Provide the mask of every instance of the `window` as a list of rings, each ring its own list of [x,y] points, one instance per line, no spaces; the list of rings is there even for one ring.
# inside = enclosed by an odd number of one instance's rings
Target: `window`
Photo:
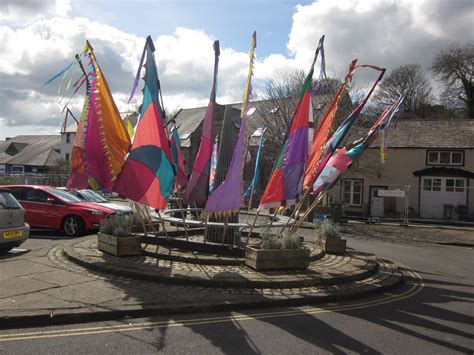
[[[46,203],[49,196],[48,194],[43,191],[30,188],[26,190],[25,197],[25,201],[33,202]]]
[[[427,165],[451,165],[462,166],[464,163],[464,151],[427,151]]]
[[[66,136],[66,143],[70,143],[70,133],[67,133]]]
[[[65,153],[65,160],[68,161],[69,161],[69,156],[70,158],[69,153]]]
[[[440,178],[429,177],[423,178],[422,185],[423,191],[433,191],[438,192],[442,191],[449,192],[464,192],[465,186],[465,179],[461,178]]]
[[[343,183],[343,203],[351,205],[356,205],[360,206],[362,203],[362,180],[350,179],[346,179]]]

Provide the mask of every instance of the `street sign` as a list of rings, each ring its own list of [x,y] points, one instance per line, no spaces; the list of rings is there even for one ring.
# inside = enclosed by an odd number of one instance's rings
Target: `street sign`
[[[378,190],[378,196],[381,197],[405,197],[405,191],[401,190]]]

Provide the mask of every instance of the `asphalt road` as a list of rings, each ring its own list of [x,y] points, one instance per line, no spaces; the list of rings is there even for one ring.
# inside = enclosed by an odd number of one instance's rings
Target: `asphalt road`
[[[289,354],[304,353],[374,353],[419,354],[473,353],[474,342],[473,253],[472,248],[403,242],[387,242],[350,239],[347,244],[354,249],[363,250],[403,263],[423,277],[423,286],[406,285],[388,294],[337,305],[331,304],[312,307],[257,310],[235,313],[203,314],[174,317],[162,317],[142,319],[127,319],[113,322],[82,324],[57,327],[29,328],[0,332],[0,353],[12,354],[35,353],[62,354],[66,353],[89,354],[128,353],[132,354],[164,352],[169,353]],[[34,248],[57,243],[59,235],[48,236],[40,234],[25,243],[23,247]]]

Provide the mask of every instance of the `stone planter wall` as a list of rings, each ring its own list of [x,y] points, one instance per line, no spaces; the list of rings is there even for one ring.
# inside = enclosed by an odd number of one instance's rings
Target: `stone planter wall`
[[[346,239],[339,238],[329,237],[319,235],[317,236],[316,237],[316,245],[319,245],[322,250],[326,253],[340,254],[344,254],[346,251]]]
[[[132,256],[141,255],[141,238],[133,236],[127,237],[118,237],[98,232],[98,250],[117,256]]]
[[[310,260],[309,258],[310,250],[305,248],[301,249],[277,249],[273,250],[269,249],[258,249],[248,246],[247,245],[245,252],[245,261],[246,265],[251,267],[256,270],[289,269],[304,269],[308,267]]]

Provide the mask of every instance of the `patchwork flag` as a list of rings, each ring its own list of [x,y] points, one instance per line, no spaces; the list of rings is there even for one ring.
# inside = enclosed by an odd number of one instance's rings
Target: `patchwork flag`
[[[261,198],[259,208],[268,208],[293,205],[302,190],[302,181],[304,169],[308,154],[308,136],[309,118],[312,113],[311,103],[312,87],[312,80],[315,64],[322,47],[323,49],[324,36],[322,36],[317,47],[312,65],[302,87],[299,101],[294,112],[287,138],[280,152],[265,190]]]
[[[87,40],[86,45],[80,55],[76,55],[76,59],[45,83],[46,85],[62,76],[63,81],[69,73],[75,74],[73,69],[80,67],[83,73],[72,87],[72,75],[68,82],[65,91],[74,87],[74,91],[63,110],[64,111],[72,98],[85,82],[87,87],[84,105],[76,136],[71,158],[71,173],[67,186],[71,188],[82,188],[90,186],[94,187],[99,186],[108,192],[112,189],[120,172],[130,145],[130,138],[124,126],[102,71],[93,52],[93,48]],[[82,64],[81,59],[88,59],[87,71]]]
[[[82,138],[83,158],[85,170],[88,180],[92,180],[96,182],[89,185],[93,186],[96,184],[106,191],[111,191],[115,184],[118,176],[121,170],[130,145],[130,138],[125,128],[104,76],[98,64],[91,45],[87,41],[87,55],[89,59],[86,102],[85,103],[85,119],[82,124],[83,131]]]
[[[162,121],[162,108],[159,101],[159,92],[158,77],[154,54],[155,49],[151,37],[148,35],[145,46],[146,56],[145,71],[145,86],[143,92],[143,100],[139,120],[137,124],[133,144],[122,171],[114,188],[115,192],[132,200],[157,209],[165,209],[167,205],[167,200],[173,189],[174,172],[169,144]]]
[[[309,154],[305,171],[304,182],[304,189],[309,189],[314,181],[314,172],[316,172],[317,165],[321,156],[323,147],[333,132],[334,121],[339,107],[339,103],[344,93],[349,82],[351,81],[355,71],[357,60],[353,60],[346,75],[344,80],[335,95],[328,107],[313,137],[312,146]]]
[[[374,90],[376,86],[380,81],[385,73],[385,69],[384,69],[369,65],[361,65],[360,67],[367,67],[379,71],[380,73],[376,80],[364,99],[351,114],[350,114],[326,143],[322,149],[319,160],[314,164],[315,170],[309,172],[315,180],[317,179],[331,157],[346,136],[358,116],[364,107]]]
[[[362,142],[356,145],[348,150],[345,148],[337,150],[335,154],[331,157],[313,185],[313,194],[317,195],[318,193],[329,190],[339,179],[344,172],[352,165],[355,160],[359,158],[367,147],[369,147],[385,128],[389,126],[391,121],[399,114],[399,112],[405,98],[403,94],[390,108],[387,108],[369,131],[367,135]]]
[[[212,140],[214,136],[214,123],[216,111],[216,100],[217,78],[220,50],[219,45],[219,41],[215,41],[213,46],[215,55],[213,84],[211,91],[210,99],[204,119],[200,144],[194,163],[190,178],[188,182],[184,196],[185,203],[191,203],[202,204],[206,201],[208,194],[210,167],[210,163],[212,151]]]

